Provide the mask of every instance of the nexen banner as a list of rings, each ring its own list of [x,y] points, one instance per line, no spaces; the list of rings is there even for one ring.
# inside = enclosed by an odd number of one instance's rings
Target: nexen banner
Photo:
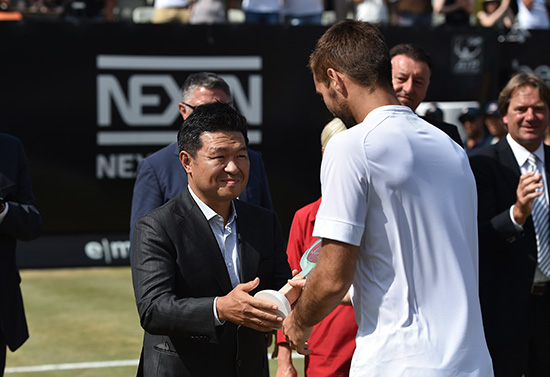
[[[175,140],[181,121],[177,105],[181,98],[180,87],[189,74],[200,71],[213,71],[223,76],[231,88],[236,106],[249,122],[251,147],[262,154],[269,182],[274,207],[279,217],[284,234],[288,232],[295,210],[319,198],[320,134],[323,127],[332,117],[316,93],[307,64],[309,55],[326,28],[240,25],[137,25],[126,23],[45,23],[24,21],[0,23],[0,35],[10,36],[2,41],[4,50],[13,52],[1,55],[0,68],[4,73],[0,90],[0,131],[15,135],[22,140],[28,156],[34,192],[44,219],[44,233],[37,241],[18,244],[18,264],[25,268],[128,265],[130,209],[136,168],[141,159]],[[483,103],[494,98],[515,69],[525,66],[544,74],[549,66],[545,50],[550,32],[533,32],[524,43],[499,42],[496,30],[472,28],[406,29],[395,28],[382,29],[389,47],[404,42],[420,44],[432,55],[434,69],[426,101],[477,101]]]
[[[218,73],[230,86],[236,107],[247,118],[250,129],[249,138],[251,145],[259,145],[262,141],[261,127],[262,123],[262,60],[260,56],[244,57],[228,56],[192,57],[132,56],[98,55],[96,66],[100,72],[97,77],[97,117],[98,129],[96,142],[98,147],[143,146],[165,146],[176,140],[177,131],[173,127],[182,121],[177,107],[181,99],[181,84],[176,81],[173,72],[183,72],[187,74],[200,71],[210,71]],[[135,166],[144,156],[138,153],[106,154],[96,155],[96,178],[101,179],[128,179],[135,178]],[[247,92],[237,75],[228,72],[242,72],[247,83]],[[121,75],[120,71],[141,72],[145,73],[132,73],[128,76]],[[148,89],[158,89],[159,93],[148,93]],[[120,117],[121,122],[115,121],[114,112]]]

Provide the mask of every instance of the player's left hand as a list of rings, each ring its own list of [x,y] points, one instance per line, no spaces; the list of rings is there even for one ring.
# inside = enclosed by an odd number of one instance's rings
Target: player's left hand
[[[313,330],[313,326],[309,327],[305,327],[301,326],[297,322],[294,317],[294,312],[291,312],[286,318],[283,322],[283,334],[285,335],[285,339],[292,349],[303,355],[308,355],[312,353],[311,349],[309,349],[309,343],[307,342]]]

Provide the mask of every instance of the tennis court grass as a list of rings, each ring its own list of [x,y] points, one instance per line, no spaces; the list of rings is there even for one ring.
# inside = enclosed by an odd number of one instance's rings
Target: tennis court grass
[[[105,362],[123,361],[119,364],[137,363],[141,349],[142,333],[135,305],[131,283],[131,275],[129,267],[111,267],[109,268],[94,268],[27,270],[21,271],[23,293],[30,334],[29,340],[15,354],[8,351],[6,376],[21,377],[135,377],[136,366],[105,366]],[[47,366],[42,369],[55,368],[72,368],[64,370],[26,371],[20,372],[20,367]],[[294,363],[300,372],[299,376],[303,376],[303,359],[299,359]],[[276,375],[276,360],[270,360],[270,372],[272,377]]]

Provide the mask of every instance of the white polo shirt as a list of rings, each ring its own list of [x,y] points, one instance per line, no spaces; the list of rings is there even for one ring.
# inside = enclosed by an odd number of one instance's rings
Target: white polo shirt
[[[484,337],[478,294],[477,194],[473,175],[465,151],[440,130],[416,116],[409,108],[402,106],[384,106],[371,112],[362,123],[333,137],[329,142],[323,157],[321,175],[323,200],[316,218],[314,236],[331,239],[360,246],[352,290],[352,299],[359,328],[356,341],[357,345],[351,368],[351,376],[493,377],[492,364]]]

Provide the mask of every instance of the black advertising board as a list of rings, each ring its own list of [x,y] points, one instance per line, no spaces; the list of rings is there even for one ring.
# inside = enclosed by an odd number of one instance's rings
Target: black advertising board
[[[237,107],[249,121],[251,146],[263,155],[275,209],[286,234],[296,209],[319,198],[320,136],[321,129],[332,117],[316,93],[307,64],[309,55],[326,27],[304,27],[229,25],[198,26],[115,23],[27,22],[0,22],[0,35],[4,35],[0,65],[3,75],[0,91],[0,131],[18,136],[23,142],[28,156],[35,195],[44,218],[44,235],[36,241],[18,244],[19,266],[30,268],[115,265],[128,264],[128,236],[131,199],[136,167],[141,159],[173,141],[181,121],[177,109],[180,87],[188,74],[199,71],[212,71],[222,75],[230,84]],[[441,28],[436,30],[383,28],[389,46],[403,42],[418,43],[432,55],[435,69],[427,101],[486,101],[493,98],[515,64],[544,70],[540,55],[549,33],[538,33],[525,43],[500,43],[496,32],[474,28],[455,30]]]

